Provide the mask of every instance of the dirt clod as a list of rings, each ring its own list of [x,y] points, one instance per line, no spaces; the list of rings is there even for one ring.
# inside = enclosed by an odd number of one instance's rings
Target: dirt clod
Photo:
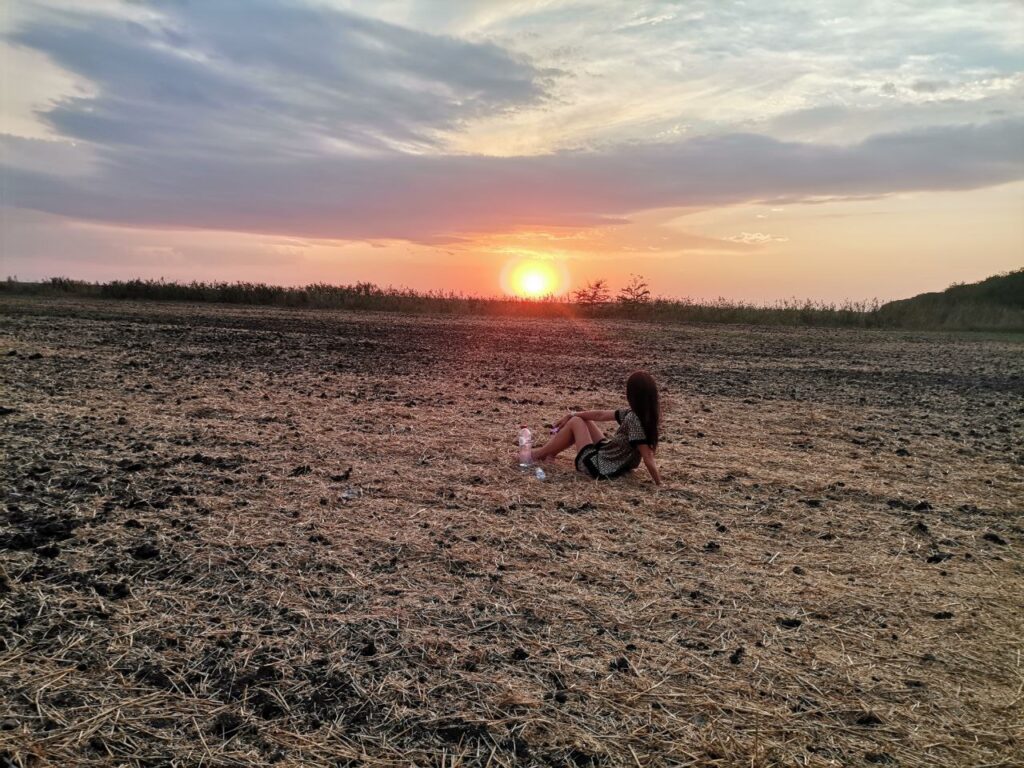
[[[855,724],[866,727],[874,727],[883,724],[883,720],[875,714],[871,712],[867,712],[857,717]]]
[[[233,738],[248,728],[247,723],[241,716],[233,712],[222,712],[214,718],[209,729],[212,734],[226,740]]]
[[[153,544],[147,542],[137,545],[130,550],[131,556],[137,560],[147,560],[159,558],[161,553],[159,548]]]

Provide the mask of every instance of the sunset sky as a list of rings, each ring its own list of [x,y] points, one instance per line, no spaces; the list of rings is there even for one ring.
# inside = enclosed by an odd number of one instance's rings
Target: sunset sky
[[[362,282],[500,294],[503,273],[522,260],[549,264],[564,290],[603,276],[616,288],[641,273],[658,295],[769,301],[792,296],[833,300],[902,297],[1024,266],[1024,5],[1014,0],[873,2],[609,2],[597,0],[380,0],[91,2],[7,0],[0,11],[0,54],[2,58],[0,276],[256,280],[284,284]]]

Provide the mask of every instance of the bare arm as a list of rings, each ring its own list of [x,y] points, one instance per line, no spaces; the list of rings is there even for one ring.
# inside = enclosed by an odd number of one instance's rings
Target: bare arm
[[[602,422],[615,421],[615,410],[591,410],[577,413],[577,415],[586,420]]]
[[[637,448],[640,454],[646,468],[656,485],[661,485],[662,481],[656,463],[654,453],[648,445],[638,445]]]
[[[560,429],[565,426],[569,419],[574,415],[578,416],[584,420],[602,422],[611,421],[615,420],[615,410],[590,410],[566,415],[556,423],[556,427]]]

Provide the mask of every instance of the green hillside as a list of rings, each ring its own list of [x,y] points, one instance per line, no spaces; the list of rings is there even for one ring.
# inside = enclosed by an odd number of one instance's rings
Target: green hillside
[[[986,330],[1024,328],[1024,268],[1008,273],[994,276],[976,283],[952,285],[944,291],[924,293],[911,298],[889,302],[878,309],[878,316],[884,325],[915,328],[952,328]]]

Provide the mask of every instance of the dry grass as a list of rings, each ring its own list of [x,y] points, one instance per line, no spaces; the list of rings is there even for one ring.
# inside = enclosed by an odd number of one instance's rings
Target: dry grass
[[[619,323],[410,318],[381,315],[3,299],[0,370],[0,430],[6,505],[0,589],[0,761],[28,765],[565,765],[1013,765],[1022,754],[1021,472],[1024,399],[1020,343],[874,332],[630,325]],[[641,365],[653,371],[666,389],[669,407],[659,459],[670,486],[656,490],[642,475],[602,484],[581,479],[561,457],[541,484],[510,461],[514,426],[523,418],[538,428],[570,407],[616,406],[624,374]]]

